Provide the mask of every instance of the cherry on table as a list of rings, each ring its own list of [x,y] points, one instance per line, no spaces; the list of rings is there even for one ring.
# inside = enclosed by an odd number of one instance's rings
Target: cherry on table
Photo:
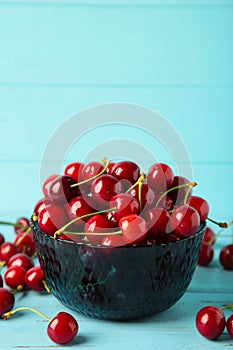
[[[223,247],[220,252],[219,258],[221,265],[225,268],[223,269],[229,270],[233,270],[233,244],[230,244]]]
[[[199,310],[196,316],[196,327],[200,334],[207,338],[212,340],[216,339],[223,333],[226,323],[225,317],[223,312],[220,308],[213,306],[206,306]]]
[[[23,268],[27,271],[28,270],[34,266],[34,263],[31,257],[28,255],[24,253],[18,253],[14,255],[8,260],[7,266],[9,267],[12,266],[19,266]]]
[[[149,169],[147,177],[147,181],[149,185],[155,192],[160,193],[165,191],[169,188],[170,188],[173,182],[174,176],[172,169],[166,164],[164,163],[154,163]]]
[[[227,330],[230,336],[233,338],[233,314],[227,319],[226,328],[227,326]]]
[[[26,232],[29,227],[30,227],[30,223],[28,219],[29,218],[23,217],[19,218],[16,222],[16,223],[14,227],[15,232],[18,236],[18,234]]]
[[[25,279],[25,283],[29,289],[36,291],[42,291],[46,289],[47,290],[46,286],[45,277],[44,273],[40,266],[36,266],[31,268],[27,271],[26,270]]]
[[[197,196],[190,196],[187,200],[186,204],[187,204],[196,209],[199,214],[201,223],[202,222],[205,222],[209,214],[209,205],[207,201],[201,197]]]
[[[11,311],[14,306],[15,302],[15,298],[13,293],[9,290],[1,287],[0,290],[0,317],[6,312]]]
[[[18,247],[14,244],[10,242],[6,241],[0,247],[0,261],[7,263],[10,258],[15,254],[19,252],[19,251]]]
[[[122,232],[122,236],[124,240],[127,244],[132,244],[136,243],[145,238],[147,231],[147,224],[145,220],[141,216],[134,214],[132,214],[121,218],[119,222],[119,226],[120,226]]]
[[[26,234],[26,233],[18,233],[14,241],[15,246],[17,246],[20,251],[30,256],[32,256],[35,252],[35,244],[32,233],[31,231]]]
[[[6,271],[5,270],[4,279],[5,283],[9,288],[17,290],[19,289],[23,289],[23,288],[25,284],[25,279],[26,271],[20,266],[10,266],[12,267],[8,267]]]
[[[188,237],[194,234],[197,230],[200,224],[200,217],[197,211],[193,208],[187,205],[184,205],[177,207],[172,213],[168,224],[172,232],[176,234],[177,236],[181,238]]]
[[[202,242],[198,259],[198,265],[201,266],[207,266],[212,261],[214,256],[214,252],[213,247],[209,244],[205,242]]]
[[[211,245],[214,245],[216,241],[216,236],[214,232],[211,228],[207,226],[206,229],[203,239],[203,242],[207,243]]]
[[[47,328],[47,333],[51,340],[58,344],[66,344],[70,342],[71,342],[78,332],[79,327],[77,322],[73,316],[68,313],[64,312],[59,312],[50,322]]]

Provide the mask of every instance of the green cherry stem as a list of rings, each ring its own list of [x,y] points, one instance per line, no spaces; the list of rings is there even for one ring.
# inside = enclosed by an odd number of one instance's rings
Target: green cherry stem
[[[105,165],[104,167],[99,173],[94,176],[90,178],[77,183],[73,184],[70,186],[71,188],[82,185],[88,182],[93,180],[101,175],[105,172],[108,167],[110,163],[110,160],[107,160]]]
[[[0,225],[5,225],[12,226],[18,228],[27,229],[31,227],[20,224],[10,222],[6,221],[0,221]]]
[[[83,219],[87,217],[93,216],[97,214],[100,214],[110,212],[116,210],[116,207],[112,207],[114,208],[107,209],[100,211],[98,211],[82,215],[82,216],[76,218],[69,222],[61,228],[54,233],[54,239],[55,239],[60,235],[62,235],[67,228],[71,225],[79,220]]]
[[[184,205],[188,204],[187,203],[187,200],[189,195],[192,190],[193,187],[197,185],[196,184],[194,181],[194,183],[190,183],[188,187],[188,189],[185,195],[184,200]],[[194,184],[196,185],[193,185]]]
[[[68,235],[68,234],[71,235],[82,235],[86,236],[91,235],[95,235],[104,236],[108,235],[109,237],[109,235],[122,234],[122,231],[106,232],[105,233],[101,232],[77,232],[63,231],[63,234]]]
[[[51,322],[51,319],[47,317],[47,316],[33,308],[29,307],[20,307],[18,308],[17,308],[8,312],[4,313],[1,317],[5,320],[9,319],[16,313],[20,311],[26,311],[24,310],[30,311],[40,316],[45,319],[49,322]]]
[[[134,188],[141,183],[141,184],[145,181],[146,177],[144,173],[141,173],[138,179],[126,192],[127,193],[128,193]]]
[[[212,245],[213,241],[215,241],[217,237],[219,237],[222,232],[226,230],[225,229],[233,224],[233,221],[231,221],[227,224],[225,225],[227,225],[225,228],[225,226],[220,229],[209,241],[208,244],[211,245]],[[233,228],[233,226],[232,226],[232,230]]]
[[[26,231],[20,238],[16,243],[16,244],[14,245],[19,246],[25,238],[31,231],[31,227],[28,227],[28,229]]]
[[[197,186],[197,183],[195,182],[190,182],[190,183],[179,185],[173,187],[164,192],[157,201],[155,205],[155,207],[158,206],[158,205],[163,198],[169,193],[174,190],[182,188],[189,187],[189,189],[191,189],[196,186]],[[186,200],[187,202],[187,199]]]
[[[229,225],[225,222],[218,222],[208,217],[207,220],[217,225],[222,228],[227,228],[228,226]]]
[[[138,189],[138,198],[140,210],[141,213],[142,209],[142,182],[139,182],[138,185],[139,186]]]
[[[232,312],[233,310],[233,304],[228,304],[230,305],[225,305],[220,308],[221,310],[230,309]]]

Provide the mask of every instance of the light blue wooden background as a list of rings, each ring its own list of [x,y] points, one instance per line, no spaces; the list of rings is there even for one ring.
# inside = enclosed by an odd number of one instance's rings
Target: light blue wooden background
[[[232,141],[233,115],[233,0],[144,0],[91,0],[34,0],[16,1],[0,0],[0,124],[1,128],[0,145],[0,212],[3,217],[10,212],[20,213],[30,215],[34,204],[40,196],[39,175],[41,157],[49,139],[55,130],[68,118],[82,109],[98,104],[112,102],[128,102],[142,105],[153,109],[165,117],[176,129],[183,139],[190,154],[193,164],[194,178],[199,184],[195,192],[202,195],[209,200],[211,207],[211,217],[227,220],[232,217],[233,177]],[[99,142],[94,134],[92,143]],[[89,147],[85,139],[81,146]]]

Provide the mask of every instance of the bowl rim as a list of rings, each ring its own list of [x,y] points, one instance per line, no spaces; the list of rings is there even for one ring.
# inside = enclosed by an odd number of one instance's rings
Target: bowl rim
[[[87,247],[91,248],[102,249],[108,249],[127,248],[125,249],[140,248],[161,247],[174,245],[181,244],[186,241],[193,239],[203,233],[204,233],[207,225],[206,222],[202,222],[195,233],[187,237],[182,238],[179,240],[171,242],[163,243],[158,243],[150,245],[132,245],[112,246],[106,246],[99,244],[87,243],[74,241],[58,238],[54,239],[54,237],[45,233],[40,229],[38,225],[38,221],[34,221],[33,219],[33,215],[32,214],[30,221],[30,225],[34,234],[34,231],[36,231],[40,233],[40,234],[48,239],[55,241],[57,241],[61,243],[74,245]]]

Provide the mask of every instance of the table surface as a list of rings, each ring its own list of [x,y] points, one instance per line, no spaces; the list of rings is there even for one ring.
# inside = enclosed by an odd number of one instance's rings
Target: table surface
[[[51,294],[30,291],[16,294],[15,307],[27,306],[32,307],[52,318],[60,311],[68,311],[76,318],[79,324],[79,333],[69,345],[81,349],[135,349],[155,349],[161,347],[165,349],[220,349],[233,346],[233,339],[229,337],[226,330],[217,341],[210,341],[201,336],[195,328],[195,315],[200,308],[207,305],[223,306],[232,303],[233,288],[232,279],[232,271],[226,271],[220,265],[218,258],[221,247],[231,241],[231,231],[229,227],[218,239],[215,245],[215,254],[214,259],[208,267],[197,267],[192,282],[183,297],[172,307],[168,310],[148,318],[129,322],[116,322],[94,319],[84,316],[65,307]],[[0,324],[1,344],[2,349],[21,349],[25,348],[38,349],[58,347],[66,349],[67,345],[61,346],[54,343],[49,339],[46,332],[48,322],[35,314],[27,311],[23,311],[7,321],[2,320]],[[14,236],[9,228],[5,228],[6,238],[12,240]],[[230,314],[227,310],[226,317]],[[1,273],[4,274],[4,268]]]

